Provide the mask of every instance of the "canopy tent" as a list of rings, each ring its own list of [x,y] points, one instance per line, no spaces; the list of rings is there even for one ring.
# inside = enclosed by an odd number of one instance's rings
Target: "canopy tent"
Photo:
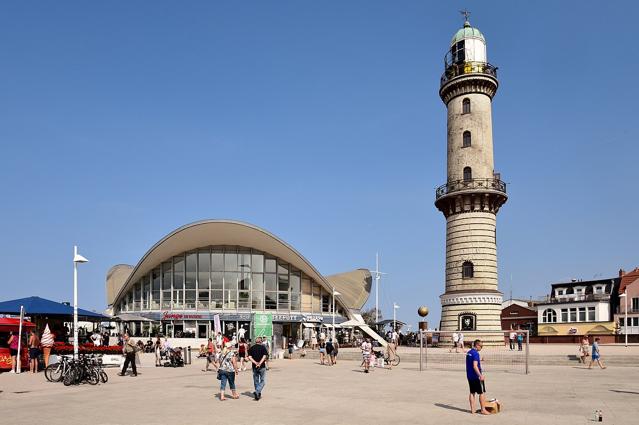
[[[20,318],[0,318],[0,332],[18,332],[20,323]],[[35,328],[35,324],[27,320],[23,320],[22,323],[23,330],[28,331]]]
[[[149,322],[153,322],[153,320],[145,317],[134,314],[128,313],[121,313],[121,314],[114,316],[113,315],[113,319],[126,322],[132,321]]]
[[[377,327],[381,327],[382,328],[388,325],[393,325],[394,321],[399,327],[400,328],[406,325],[407,324],[399,320],[388,319],[377,322],[376,325]]]
[[[75,309],[71,306],[46,299],[35,296],[30,297],[0,302],[0,314],[20,314],[20,306],[24,307],[24,314],[28,316],[49,316],[60,317],[64,316],[68,317],[72,317]],[[110,321],[111,317],[98,313],[78,308],[78,316],[80,320],[96,322],[103,321]]]

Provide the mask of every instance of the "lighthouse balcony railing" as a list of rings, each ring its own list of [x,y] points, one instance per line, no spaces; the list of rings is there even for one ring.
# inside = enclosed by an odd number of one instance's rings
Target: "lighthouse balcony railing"
[[[443,196],[456,192],[462,191],[479,189],[490,190],[506,193],[506,183],[496,178],[487,178],[481,179],[477,178],[475,179],[459,180],[451,181],[441,186],[436,189],[436,200]]]
[[[483,74],[492,76],[496,78],[497,76],[497,67],[485,62],[459,62],[461,63],[446,64],[446,69],[441,78],[441,86],[452,79],[467,74]]]

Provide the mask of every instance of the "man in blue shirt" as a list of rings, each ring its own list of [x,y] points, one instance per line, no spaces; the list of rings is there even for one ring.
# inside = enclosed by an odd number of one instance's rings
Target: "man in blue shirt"
[[[486,415],[490,414],[485,408],[485,387],[484,376],[481,367],[481,360],[479,352],[482,348],[482,342],[477,338],[473,343],[472,348],[466,353],[466,370],[470,391],[469,397],[470,409],[471,414],[475,414],[475,394],[479,394],[479,400],[481,409],[480,413]]]

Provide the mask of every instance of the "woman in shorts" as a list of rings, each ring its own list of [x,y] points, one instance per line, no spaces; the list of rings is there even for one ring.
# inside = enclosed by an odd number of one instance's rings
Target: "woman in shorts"
[[[323,365],[325,364],[326,352],[326,344],[324,340],[320,340],[319,345],[319,352],[320,364]]]
[[[8,342],[11,358],[11,373],[15,373],[17,370],[17,365],[18,343],[18,337],[15,332],[11,332]]]
[[[587,336],[584,336],[581,341],[581,343],[579,349],[580,355],[580,359],[581,363],[586,364],[586,358],[590,356],[589,349],[589,340]]]
[[[245,339],[241,337],[238,347],[238,357],[240,361],[240,364],[239,369],[244,371],[246,370],[246,366],[244,366],[245,362],[250,363],[247,358],[248,346]]]

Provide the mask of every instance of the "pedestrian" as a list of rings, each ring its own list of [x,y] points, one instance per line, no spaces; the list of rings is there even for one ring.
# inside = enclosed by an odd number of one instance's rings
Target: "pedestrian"
[[[458,337],[458,345],[460,349],[464,352],[464,334],[461,332],[459,332]]]
[[[580,362],[584,364],[585,366],[586,362],[586,358],[590,356],[589,349],[589,340],[587,335],[584,335],[581,340],[580,347],[579,345],[580,358]]]
[[[31,330],[30,333],[28,342],[29,354],[29,368],[32,373],[38,373],[38,360],[40,353],[40,339],[37,334],[35,330]]]
[[[110,344],[110,335],[108,331],[105,331],[103,334],[103,342],[104,346],[109,346]]]
[[[222,348],[223,338],[221,332],[217,332],[215,342],[216,346],[219,352]]]
[[[331,338],[330,337],[326,344],[326,345],[327,365],[331,366],[333,365],[332,360],[334,348],[333,339]]]
[[[453,347],[454,348],[456,353],[458,353],[458,348],[459,336],[457,332],[454,332],[452,335],[452,344],[453,344],[449,352],[452,352]]]
[[[365,369],[365,373],[369,373],[370,363],[371,357],[372,345],[370,341],[370,338],[366,338],[362,344],[360,348],[362,353],[363,360],[363,364]]]
[[[233,344],[229,341],[224,344],[220,359],[220,364],[218,370],[218,378],[220,381],[220,393],[219,397],[221,401],[226,400],[225,395],[225,390],[227,381],[231,390],[233,399],[238,399],[239,397],[236,391],[235,379],[239,371],[237,365],[236,357],[234,351],[232,350]]]
[[[265,347],[261,343],[261,338],[258,337],[255,344],[248,349],[248,359],[252,364],[253,379],[255,391],[253,393],[255,400],[258,401],[262,398],[262,392],[265,385],[266,369],[267,371],[266,364],[268,357],[268,353]]]
[[[311,338],[311,349],[314,350],[318,348],[318,346],[317,333],[314,328],[312,331]]]
[[[521,332],[520,331],[517,335],[517,341],[518,351],[522,351],[523,345],[523,333]]]
[[[336,365],[336,361],[339,351],[339,344],[337,340],[336,340],[334,341],[333,342],[333,350],[331,354],[330,359],[333,365]]]
[[[96,330],[97,331],[94,331],[90,338],[94,345],[94,346],[98,347],[102,345],[102,340],[103,338],[101,334]]]
[[[247,355],[248,349],[248,345],[245,339],[241,337],[238,347],[238,357],[240,361],[240,369],[244,371],[246,370],[245,362],[249,363],[248,362]]]
[[[320,330],[320,333],[319,338],[320,342],[326,340],[326,333],[325,335],[324,331]]]
[[[475,394],[479,394],[480,409],[480,413],[486,415],[490,414],[485,408],[485,378],[482,371],[481,364],[481,358],[479,353],[482,348],[482,342],[477,338],[473,343],[472,347],[466,354],[466,372],[470,391],[469,395],[470,411],[471,415],[475,413]]]
[[[593,343],[591,353],[592,351],[591,360],[588,369],[592,369],[592,366],[595,361],[598,364],[601,369],[606,369],[606,366],[604,366],[601,357],[599,348],[599,344],[600,338],[596,337],[598,338],[595,338]]]
[[[48,324],[47,324],[41,338],[41,342],[43,353],[44,360],[44,364],[45,368],[48,366],[49,362],[50,353],[52,348],[54,344],[55,338],[54,334],[50,330]]]
[[[157,336],[156,340],[153,347],[154,348],[155,358],[155,366],[158,367],[162,366],[161,359],[162,342],[160,336]]]
[[[512,329],[509,335],[510,350],[514,350],[515,348],[515,343],[517,335],[517,333],[513,330]]]
[[[131,364],[132,372],[131,376],[137,376],[136,359],[136,353],[138,349],[135,343],[128,333],[125,333],[123,337],[123,353],[125,356],[125,360],[121,372],[118,376],[125,376],[129,364]]]
[[[326,351],[327,353],[326,347],[326,343],[324,340],[320,339],[318,347],[319,347],[319,354],[320,364],[322,365],[326,364],[324,363],[326,356]]]
[[[18,344],[18,337],[17,333],[12,331],[10,334],[9,340],[7,342],[10,350],[11,362],[11,369],[10,373],[15,373],[19,372],[17,369]]]
[[[386,348],[388,360],[388,367],[391,371],[392,369],[392,363],[394,362],[396,354],[396,349],[397,347],[395,343],[391,340],[392,341],[389,341]]]
[[[287,348],[289,357],[289,361],[293,359],[293,353],[295,348],[294,345],[295,345],[292,338],[290,337],[288,338],[287,339]]]

